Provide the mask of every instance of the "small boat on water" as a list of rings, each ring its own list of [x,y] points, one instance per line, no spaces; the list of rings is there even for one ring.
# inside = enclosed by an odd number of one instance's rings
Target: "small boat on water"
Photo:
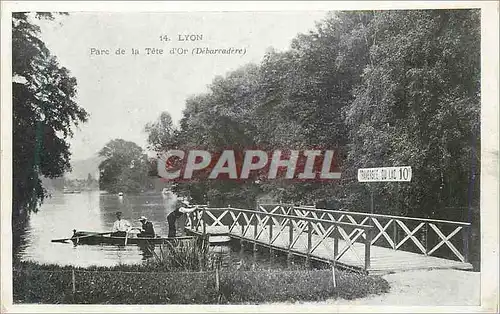
[[[65,188],[64,187],[63,193],[66,194],[80,194],[81,192],[81,190],[72,190]]]
[[[130,233],[128,237],[122,237],[112,236],[110,232],[103,233],[87,231],[78,231],[74,230],[72,238],[62,239],[55,239],[50,242],[59,242],[64,243],[70,241],[75,244],[96,245],[104,244],[115,245],[147,245],[171,243],[171,242],[188,241],[196,237],[193,236],[173,237],[167,237],[157,236],[153,238],[145,237],[138,237],[137,234]]]

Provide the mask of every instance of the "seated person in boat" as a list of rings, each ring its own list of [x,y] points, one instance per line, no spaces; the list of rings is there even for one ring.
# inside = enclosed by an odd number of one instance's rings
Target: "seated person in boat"
[[[120,218],[122,217],[122,213],[117,211],[116,215],[117,219],[114,223],[111,236],[120,237],[125,237],[127,233],[131,230],[131,225],[127,220]]]
[[[142,224],[142,229],[141,229],[139,234],[136,235],[139,237],[153,237],[154,239],[155,235],[154,228],[152,222],[148,221],[146,217],[145,216],[141,216],[140,219],[139,219]]]
[[[167,216],[168,228],[168,237],[175,237],[176,235],[176,220],[184,214],[192,212],[196,210],[197,208],[196,206],[192,206],[189,201],[185,198],[177,202],[176,207],[173,212],[172,212]]]

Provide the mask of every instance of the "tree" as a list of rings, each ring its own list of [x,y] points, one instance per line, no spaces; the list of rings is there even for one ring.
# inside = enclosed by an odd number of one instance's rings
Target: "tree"
[[[390,204],[385,204],[378,209],[391,213],[439,218],[460,219],[461,215],[448,212],[445,207],[466,206],[472,151],[479,151],[472,142],[479,143],[480,77],[480,13],[476,10],[379,11],[370,23],[362,29],[362,34],[370,44],[370,60],[365,69],[361,83],[354,90],[354,100],[346,110],[346,121],[351,130],[348,164],[348,172],[354,177],[357,168],[385,165],[412,165],[414,174],[411,184],[377,184],[376,193],[383,199],[391,199]],[[358,184],[352,182],[351,197],[357,201],[357,208],[368,208],[367,200]],[[479,154],[474,154],[472,158],[479,163]]]
[[[161,113],[159,117],[155,122],[147,123],[145,127],[145,131],[148,135],[147,142],[148,140],[148,148],[154,151],[159,152],[166,149],[172,149],[175,145],[176,141],[175,138],[175,134],[176,130],[173,124],[172,119],[169,113],[165,111]]]
[[[370,21],[372,12],[342,12],[331,14],[323,21],[317,23],[317,29],[306,34],[299,34],[292,42],[291,49],[282,53],[268,52],[261,64],[261,75],[260,86],[261,94],[255,112],[259,141],[269,142],[269,148],[273,149],[281,146],[303,148],[318,146],[337,151],[339,166],[344,162],[347,152],[348,134],[342,112],[353,100],[352,89],[360,81],[363,68],[367,61],[365,41],[357,38],[359,21]],[[306,182],[274,181],[263,184],[263,189],[269,192],[278,191],[282,198],[292,201],[312,203],[325,198],[342,197],[342,190],[338,188],[339,182]]]
[[[240,181],[200,180],[177,185],[177,189],[232,204],[239,200],[249,202],[262,192],[275,193],[287,201],[314,203],[321,199],[346,198],[343,205],[352,210],[367,211],[370,199],[368,188],[356,181],[358,168],[400,165],[412,165],[415,174],[411,184],[378,183],[375,191],[380,200],[391,200],[376,208],[377,212],[460,219],[460,215],[451,214],[444,208],[465,206],[469,197],[478,202],[478,185],[472,185],[474,174],[469,165],[479,163],[480,14],[478,10],[399,10],[395,11],[360,11],[332,13],[308,34],[299,34],[293,41],[290,49],[282,52],[268,51],[259,65],[246,65],[221,77],[215,77],[207,93],[196,95],[188,99],[176,138],[176,147],[214,150],[255,147],[270,151],[279,148],[305,149],[316,146],[337,150],[342,176],[341,182],[295,182],[288,180],[274,180],[255,184],[255,180]]]
[[[136,193],[148,188],[148,173],[150,169],[147,155],[143,153],[143,149],[136,144],[122,139],[116,139],[109,142],[99,151],[99,156],[106,158],[99,164],[99,170],[100,174],[99,181],[99,185],[100,189],[113,193],[122,192]]]
[[[216,77],[209,88],[209,92],[188,99],[178,134],[179,148],[187,150],[194,147],[198,149],[206,149],[216,156],[226,149],[242,150],[243,147],[255,146],[255,127],[252,114],[258,97],[259,68],[254,65],[247,65],[230,73],[225,77]],[[246,182],[229,180],[207,180],[208,173],[199,170],[189,183],[181,182],[174,185],[174,191],[181,194],[188,194],[196,201],[222,205],[247,206],[253,203],[259,190],[250,179]]]
[[[30,211],[37,211],[37,207],[48,194],[42,186],[40,176],[55,178],[70,170],[70,156],[68,138],[73,135],[72,128],[80,123],[86,122],[89,114],[75,102],[77,83],[75,78],[71,76],[69,70],[59,64],[56,57],[52,55],[43,42],[39,39],[40,31],[39,27],[34,24],[34,19],[54,19],[53,15],[48,13],[12,13],[12,72],[13,80],[12,84],[13,102],[13,228],[15,233],[22,228],[23,222]]]

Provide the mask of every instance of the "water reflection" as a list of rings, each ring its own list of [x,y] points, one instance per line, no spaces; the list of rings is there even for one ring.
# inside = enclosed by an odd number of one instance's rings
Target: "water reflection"
[[[51,263],[80,266],[99,265],[109,266],[121,263],[127,264],[139,262],[144,259],[149,258],[153,255],[147,248],[136,245],[119,246],[113,245],[76,245],[50,242],[52,239],[69,238],[72,234],[73,229],[84,231],[107,232],[111,230],[116,217],[116,211],[122,211],[124,219],[129,220],[133,227],[140,227],[139,217],[145,215],[153,224],[155,231],[158,235],[166,235],[168,231],[166,217],[173,209],[175,202],[175,196],[158,194],[133,196],[129,195],[120,196],[108,194],[102,194],[97,191],[86,191],[79,194],[71,194],[53,193],[52,197],[47,199],[36,214],[32,214],[23,236],[25,244],[18,253],[21,260],[30,260],[42,263]]]
[[[142,260],[146,260],[153,257],[154,255],[154,250],[156,249],[154,244],[143,243],[139,243],[138,246],[141,252],[142,256]]]
[[[121,199],[116,195],[101,194],[97,192],[83,192],[79,194],[55,194],[42,205],[38,213],[33,214],[26,227],[26,231],[24,235],[25,245],[19,250],[19,259],[24,260],[29,260],[41,263],[52,263],[62,265],[72,265],[85,267],[93,265],[108,266],[139,263],[146,259],[154,258],[153,251],[160,256],[159,244],[151,248],[146,245],[77,245],[51,242],[52,239],[69,238],[73,234],[72,229],[100,232],[110,232],[116,218],[115,211],[122,211],[124,219],[129,220],[133,226],[140,227],[139,217],[144,215],[153,223],[156,233],[165,236],[168,232],[167,215],[173,210],[176,200],[175,196],[162,194],[133,196],[125,195]],[[262,247],[260,252],[253,252],[252,245],[247,244],[242,251],[237,240],[232,240],[229,266],[251,270],[256,262],[262,268],[278,268],[287,266],[286,256],[274,256],[270,258],[268,249]]]

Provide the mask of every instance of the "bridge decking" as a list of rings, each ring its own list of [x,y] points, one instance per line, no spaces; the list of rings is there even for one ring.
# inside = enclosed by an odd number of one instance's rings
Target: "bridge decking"
[[[386,273],[422,269],[449,269],[472,270],[472,265],[468,260],[468,232],[471,223],[410,217],[327,210],[289,204],[258,204],[257,210],[250,210],[227,207],[223,208],[210,208],[205,205],[189,215],[185,228],[194,233],[225,233],[234,238],[284,252],[326,262],[334,262],[338,265],[361,270],[371,273]]]
[[[380,274],[413,270],[448,269],[472,270],[472,264],[468,263],[415,253],[387,248],[375,245],[371,245],[371,250],[370,267],[367,271],[371,274]],[[351,250],[349,250],[336,262],[349,267],[359,269],[363,269],[364,265],[363,257],[365,253],[365,246],[361,243],[354,243]],[[236,228],[228,234],[233,238],[241,239],[250,242],[255,242],[259,245],[269,247],[269,228],[265,227],[258,239],[254,241],[253,237],[254,231],[252,225],[248,231],[245,232],[247,236],[242,236],[241,229]],[[328,262],[333,261],[333,238],[324,238],[322,242],[310,256],[313,259]],[[287,230],[282,230],[273,242],[272,248],[286,252],[288,248],[288,239],[289,235]],[[297,242],[297,246],[290,251],[295,255],[307,256],[307,234],[301,234]],[[215,234],[227,232],[227,228],[215,227],[207,227],[206,232],[209,234]],[[346,241],[339,239],[339,248],[340,250],[347,245]],[[313,235],[313,242],[320,241],[320,236]]]

